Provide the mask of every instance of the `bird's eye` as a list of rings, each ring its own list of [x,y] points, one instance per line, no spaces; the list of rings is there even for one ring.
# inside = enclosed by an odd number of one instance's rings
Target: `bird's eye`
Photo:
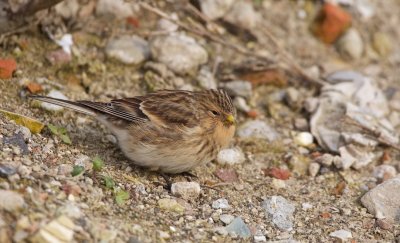
[[[216,110],[211,110],[212,115],[217,116],[219,115],[219,112],[215,111]]]

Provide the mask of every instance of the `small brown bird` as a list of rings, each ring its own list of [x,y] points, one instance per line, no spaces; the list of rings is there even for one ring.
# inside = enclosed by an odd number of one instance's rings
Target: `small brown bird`
[[[30,96],[34,99],[66,107],[93,116],[110,129],[113,134],[117,137],[120,147],[124,154],[136,164],[145,167],[165,173],[179,173],[188,171],[194,167],[208,162],[215,158],[220,149],[226,147],[234,136],[236,111],[228,94],[222,90],[189,91],[163,90],[141,96],[137,96],[132,98],[116,99],[108,103],[85,101],[71,101],[42,96]]]

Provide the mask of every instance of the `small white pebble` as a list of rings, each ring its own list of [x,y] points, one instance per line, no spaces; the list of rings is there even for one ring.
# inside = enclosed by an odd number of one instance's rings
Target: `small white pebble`
[[[301,132],[297,134],[294,139],[295,143],[301,146],[302,146],[306,147],[311,145],[313,142],[313,137],[311,133],[307,132]]]
[[[230,148],[221,150],[218,154],[217,157],[217,162],[222,165],[228,164],[229,165],[237,164],[242,163],[245,161],[245,157],[241,149],[237,147],[233,148]]]
[[[306,203],[302,203],[302,208],[304,211],[309,209],[313,208],[313,205],[309,203],[305,202]]]

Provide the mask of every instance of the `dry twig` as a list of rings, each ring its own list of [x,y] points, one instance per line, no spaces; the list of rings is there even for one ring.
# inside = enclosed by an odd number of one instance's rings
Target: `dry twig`
[[[382,144],[393,148],[399,151],[400,151],[400,145],[392,142],[385,138],[384,134],[378,129],[373,127],[368,127],[362,124],[350,117],[346,116],[346,117],[344,120],[347,124],[356,126],[364,131],[369,135],[375,139],[377,141]]]
[[[180,27],[194,34],[199,36],[204,37],[210,40],[223,45],[229,48],[234,50],[239,53],[247,56],[251,56],[269,62],[271,61],[268,57],[261,55],[251,51],[249,51],[242,47],[225,41],[221,38],[218,37],[211,34],[207,31],[193,26],[189,26],[179,21],[174,19],[169,16],[164,12],[157,8],[153,7],[146,3],[142,2],[139,4],[145,9],[156,14],[161,17],[170,21],[174,23]]]

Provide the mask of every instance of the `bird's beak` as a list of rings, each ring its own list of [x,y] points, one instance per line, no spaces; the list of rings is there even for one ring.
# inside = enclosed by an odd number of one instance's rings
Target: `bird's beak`
[[[232,124],[236,123],[235,122],[235,119],[233,115],[232,116],[231,114],[227,116],[226,119],[227,123]]]

